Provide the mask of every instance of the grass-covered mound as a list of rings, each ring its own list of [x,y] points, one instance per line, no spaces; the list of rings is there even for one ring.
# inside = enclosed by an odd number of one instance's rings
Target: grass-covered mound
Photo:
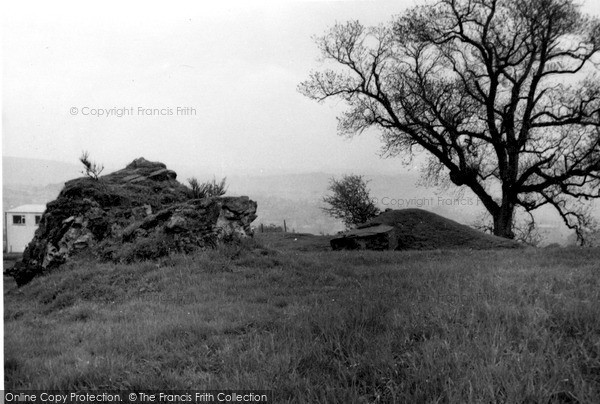
[[[519,403],[600,402],[600,298],[598,294],[599,249],[447,251],[367,251],[327,252],[280,251],[251,242],[247,245],[232,244],[187,255],[171,255],[157,261],[131,264],[84,262],[70,264],[19,289],[5,277],[4,299],[5,385],[8,389],[46,389],[67,390],[110,389],[136,390],[217,389],[272,389],[275,403]]]
[[[425,210],[419,209],[404,209],[400,210],[389,210],[381,214],[367,223],[369,225],[381,224],[395,227],[395,235],[398,243],[396,249],[401,250],[407,250],[414,249],[419,250],[442,249],[485,249],[508,248],[518,248],[523,246],[514,241],[484,233],[470,227]]]

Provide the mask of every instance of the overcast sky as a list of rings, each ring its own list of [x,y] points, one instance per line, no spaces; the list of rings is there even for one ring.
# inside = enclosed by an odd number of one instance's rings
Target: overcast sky
[[[15,1],[3,9],[3,117],[2,130],[3,156],[42,158],[76,163],[82,150],[89,151],[93,159],[118,168],[139,156],[164,162],[170,167],[188,166],[221,175],[262,171],[266,173],[319,171],[389,172],[403,170],[399,159],[382,160],[378,156],[380,144],[376,133],[368,133],[351,141],[336,135],[336,115],[344,106],[340,103],[319,104],[300,95],[295,88],[314,69],[319,69],[318,52],[312,36],[321,34],[335,22],[358,19],[368,26],[388,21],[390,17],[415,4],[414,0],[400,1],[210,2],[195,4],[176,2],[50,2],[39,4]],[[95,110],[128,109],[128,116],[94,116]],[[600,1],[588,0],[583,10],[600,15]],[[143,115],[141,109],[161,109],[171,116]]]

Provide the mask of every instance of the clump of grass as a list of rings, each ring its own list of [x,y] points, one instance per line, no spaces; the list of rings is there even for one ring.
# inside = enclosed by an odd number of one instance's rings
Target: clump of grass
[[[197,199],[222,196],[227,192],[226,178],[224,178],[218,183],[214,177],[212,182],[208,181],[201,183],[194,177],[188,179],[190,197]]]
[[[147,237],[141,237],[129,243],[124,243],[119,249],[112,252],[113,256],[109,258],[115,261],[120,262],[131,263],[136,261],[155,260],[168,255],[170,251],[170,247],[171,243],[167,240],[167,236],[163,233],[152,233]]]

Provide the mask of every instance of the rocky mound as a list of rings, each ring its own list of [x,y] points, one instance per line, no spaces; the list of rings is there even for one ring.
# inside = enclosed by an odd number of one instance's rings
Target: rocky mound
[[[412,249],[422,250],[433,249],[455,249],[459,248],[474,249],[516,248],[523,246],[515,241],[490,235],[428,211],[420,209],[404,209],[400,210],[389,210],[357,228],[331,240],[331,245],[334,250],[345,249],[405,250]]]
[[[214,246],[220,242],[252,236],[250,224],[256,217],[256,203],[247,197],[217,197],[201,199],[192,199],[188,188],[176,180],[177,174],[161,163],[138,158],[121,170],[101,177],[97,180],[87,177],[75,179],[67,182],[55,201],[49,202],[33,239],[24,252],[23,259],[6,273],[14,277],[18,285],[23,285],[35,277],[59,266],[75,256],[88,253],[99,259],[123,262],[157,258],[168,254],[172,251],[190,252],[198,248]]]

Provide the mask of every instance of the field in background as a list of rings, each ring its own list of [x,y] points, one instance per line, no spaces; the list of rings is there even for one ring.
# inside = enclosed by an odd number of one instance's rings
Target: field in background
[[[4,278],[5,383],[7,388],[48,389],[273,389],[276,402],[400,402],[478,403],[485,402],[526,403],[600,402],[600,249],[535,249],[492,251],[338,252],[326,251],[326,238],[278,233],[241,245],[132,265],[102,264],[87,261],[69,265],[18,290],[10,279]]]

